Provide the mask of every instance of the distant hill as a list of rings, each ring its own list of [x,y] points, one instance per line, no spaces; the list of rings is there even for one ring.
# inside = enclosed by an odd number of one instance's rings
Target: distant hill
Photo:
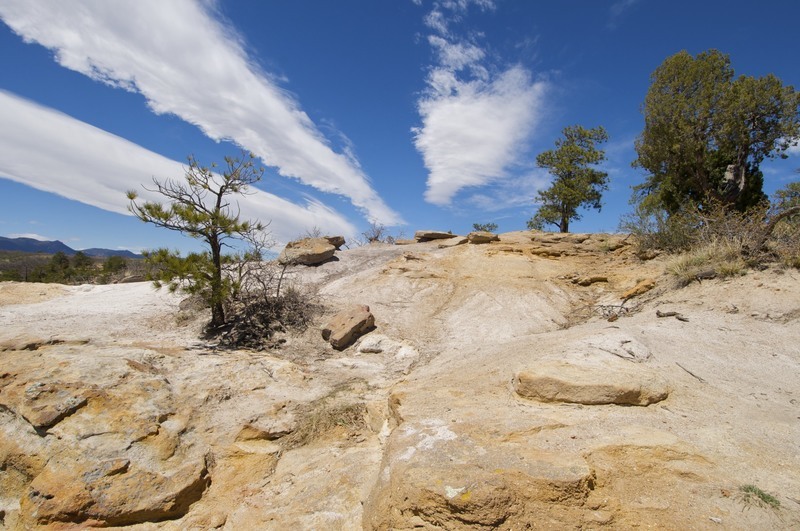
[[[12,251],[36,253],[54,254],[58,252],[62,252],[68,255],[73,255],[78,252],[60,241],[42,241],[30,238],[14,238],[0,237],[0,251]],[[99,248],[82,249],[83,253],[89,256],[98,257],[120,256],[126,258],[142,258],[142,256],[127,250],[115,250]]]

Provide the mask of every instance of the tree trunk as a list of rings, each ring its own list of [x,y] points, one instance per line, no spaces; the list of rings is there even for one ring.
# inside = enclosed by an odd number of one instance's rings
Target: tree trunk
[[[561,233],[568,233],[569,231],[569,218],[565,217],[562,217],[559,227]]]
[[[211,306],[212,314],[211,327],[217,327],[222,326],[225,322],[222,287],[221,252],[221,244],[216,237],[209,238],[209,243],[212,253],[212,268],[213,266],[211,285]]]

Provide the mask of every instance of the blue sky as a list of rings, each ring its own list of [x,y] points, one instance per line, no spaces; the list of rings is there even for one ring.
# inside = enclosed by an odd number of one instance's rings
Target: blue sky
[[[207,164],[247,148],[268,168],[256,191],[240,203],[243,215],[271,222],[272,235],[281,244],[316,227],[329,234],[359,235],[373,221],[386,225],[391,233],[410,236],[419,228],[467,233],[474,222],[496,222],[500,231],[521,230],[536,210],[535,192],[549,184],[549,174],[535,167],[536,154],[551,148],[565,125],[604,126],[610,134],[603,168],[612,177],[602,212],[587,211],[572,231],[615,231],[620,216],[629,210],[630,188],[645,177],[630,165],[635,156],[632,144],[644,125],[640,108],[649,84],[649,75],[665,58],[683,49],[693,54],[713,48],[729,54],[736,73],[757,76],[774,73],[785,83],[800,86],[797,31],[800,3],[794,0],[733,1],[579,0],[554,2],[513,0],[217,0],[0,0],[0,223],[0,235],[59,239],[74,247],[198,249],[195,241],[145,224],[126,214],[125,191],[150,183],[153,177],[179,179],[188,154]],[[789,160],[764,163],[767,194],[798,178],[800,148],[794,148]]]

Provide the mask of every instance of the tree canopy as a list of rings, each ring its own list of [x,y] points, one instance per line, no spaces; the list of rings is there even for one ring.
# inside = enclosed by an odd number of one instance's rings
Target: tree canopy
[[[537,156],[537,166],[548,169],[555,178],[552,184],[548,189],[538,192],[537,199],[541,206],[535,215],[528,223],[529,228],[541,230],[545,225],[553,225],[559,228],[560,232],[569,232],[570,221],[580,219],[579,207],[601,210],[602,192],[607,189],[607,173],[591,167],[605,160],[605,152],[597,148],[597,145],[608,140],[608,135],[603,127],[588,129],[576,125],[563,128],[563,138],[556,140],[556,149],[543,152]]]
[[[693,57],[684,50],[666,59],[651,75],[651,84],[642,108],[645,119],[645,128],[636,142],[637,158],[633,165],[647,171],[649,175],[643,184],[635,188],[635,200],[654,208],[662,208],[672,215],[684,208],[702,208],[712,201],[743,210],[764,200],[763,175],[758,168],[764,159],[780,156],[800,137],[800,94],[771,74],[758,78],[743,76],[735,78],[728,56],[716,50],[710,50]]]
[[[161,282],[168,282],[170,289],[174,290],[183,285],[189,292],[201,295],[210,306],[212,314],[211,328],[225,324],[224,302],[234,288],[234,280],[223,274],[224,258],[221,250],[227,239],[236,238],[250,240],[266,228],[262,223],[240,220],[238,212],[233,213],[228,196],[246,193],[249,186],[260,180],[264,170],[255,166],[253,154],[244,153],[239,158],[225,157],[225,166],[220,175],[214,172],[215,164],[210,167],[201,166],[194,157],[189,156],[189,166],[185,172],[185,182],[169,180],[163,182],[153,179],[155,186],[153,190],[168,200],[168,204],[157,202],[138,203],[136,191],[128,191],[129,210],[141,220],[170,230],[174,230],[203,241],[209,247],[207,252],[191,254],[184,258],[177,252],[161,249],[145,254],[158,271],[154,279],[159,287]]]

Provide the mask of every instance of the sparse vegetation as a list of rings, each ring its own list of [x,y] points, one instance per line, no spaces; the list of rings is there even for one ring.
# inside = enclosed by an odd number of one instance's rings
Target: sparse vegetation
[[[634,212],[623,219],[620,228],[635,235],[639,256],[646,256],[657,251],[665,251],[678,254],[668,266],[668,271],[677,277],[679,284],[684,285],[695,279],[698,273],[711,270],[716,276],[725,277],[743,274],[749,268],[762,266],[768,263],[777,263],[787,267],[800,267],[800,205],[795,204],[792,194],[793,184],[778,193],[772,205],[765,201],[744,211],[740,211],[722,203],[709,200],[705,209],[692,211],[686,209],[670,216],[663,210],[653,210],[642,204],[636,205]]]
[[[488,232],[495,232],[498,228],[498,224],[491,222],[487,223],[473,223],[473,229],[479,232],[483,231]]]
[[[780,501],[775,497],[753,484],[746,484],[739,487],[743,501],[747,504],[754,504],[763,507],[769,507],[776,510],[780,508]]]

